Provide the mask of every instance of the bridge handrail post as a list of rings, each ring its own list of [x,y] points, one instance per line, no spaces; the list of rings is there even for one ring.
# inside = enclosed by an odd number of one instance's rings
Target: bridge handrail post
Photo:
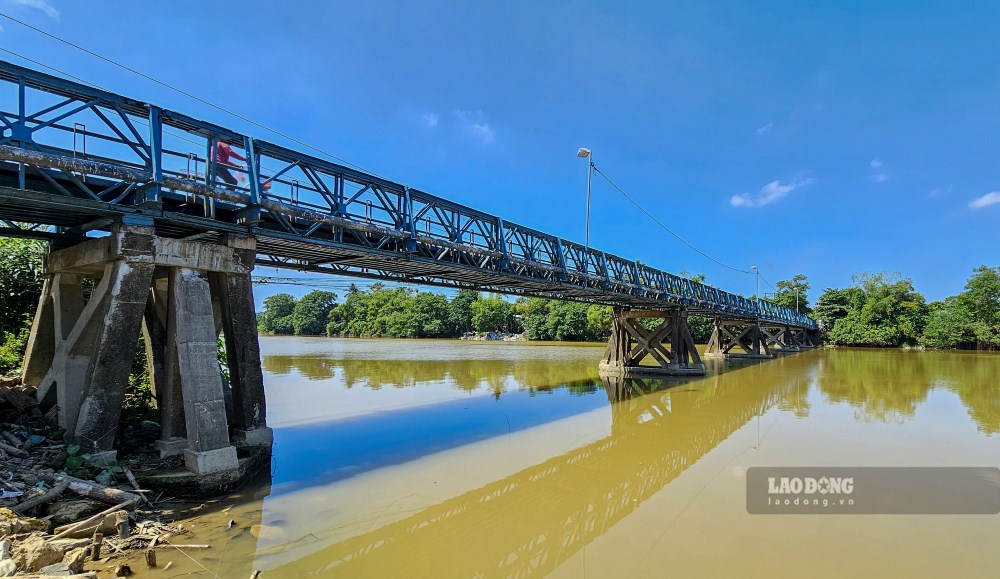
[[[606,253],[602,251],[600,253],[601,263],[600,263],[604,278],[606,283],[610,284],[610,275],[607,264],[607,260]]]
[[[21,147],[24,147],[21,134],[28,134],[26,123],[26,97],[25,78],[22,76],[18,76],[18,118],[16,135],[20,143]],[[26,189],[26,168],[25,163],[18,163],[18,177],[20,189]]]
[[[244,210],[240,220],[243,224],[252,225],[260,222],[260,203],[262,194],[260,164],[260,155],[257,151],[256,140],[248,136],[244,136],[244,148],[247,160],[246,164],[247,170],[249,193],[249,204]],[[212,163],[214,176],[214,157]]]
[[[498,246],[502,255],[502,260],[500,267],[505,270],[510,268],[508,249],[506,237],[506,226],[504,220],[501,218],[497,217],[497,226]]]
[[[637,262],[631,261],[630,263],[629,261],[631,273],[634,277],[633,284],[640,292],[643,288],[639,276],[639,271]]]
[[[154,105],[149,105],[148,121],[149,129],[149,168],[152,178],[152,182],[148,184],[137,198],[137,204],[156,204],[160,202],[163,179],[162,138],[163,133],[161,109]]]
[[[403,242],[405,252],[416,252],[417,240],[416,242],[415,222],[413,208],[412,189],[405,186],[403,200],[404,198],[403,216],[405,220],[403,227],[410,237]]]
[[[562,281],[568,280],[568,271],[566,251],[561,239],[557,237],[555,240],[556,242],[556,247],[559,254],[560,266],[562,270]],[[585,264],[583,273],[586,274],[587,267]]]

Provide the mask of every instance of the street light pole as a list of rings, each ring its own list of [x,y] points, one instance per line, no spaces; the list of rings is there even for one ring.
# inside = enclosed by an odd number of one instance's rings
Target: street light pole
[[[592,158],[592,150],[584,148],[579,148],[577,155],[581,158],[588,158],[588,164],[587,194],[586,203],[585,241],[585,246],[589,249],[589,226],[590,216],[591,190],[592,174],[594,166]]]
[[[759,301],[759,279],[760,279],[758,266],[753,265],[751,269],[753,270],[756,276],[755,299],[755,301]],[[758,306],[759,308],[759,303]]]

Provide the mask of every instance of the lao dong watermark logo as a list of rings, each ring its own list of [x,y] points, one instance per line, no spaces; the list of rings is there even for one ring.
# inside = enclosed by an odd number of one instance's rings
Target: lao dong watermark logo
[[[810,476],[802,477],[794,477],[783,476],[779,477],[768,477],[768,505],[798,506],[818,506],[829,507],[832,501],[839,501],[841,505],[854,506],[854,498],[843,498],[844,495],[851,495],[854,490],[854,477],[831,477],[823,476],[818,478]],[[836,495],[842,498],[837,498],[827,495]]]
[[[995,515],[1000,513],[1000,467],[754,467],[747,470],[747,511],[752,514],[972,514]]]

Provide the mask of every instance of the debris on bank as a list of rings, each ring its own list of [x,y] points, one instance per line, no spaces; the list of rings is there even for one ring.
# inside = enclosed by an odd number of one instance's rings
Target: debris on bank
[[[485,341],[524,341],[528,339],[525,333],[484,332],[466,332],[460,339],[464,340]]]
[[[175,500],[141,489],[130,468],[117,462],[89,468],[84,464],[86,457],[77,457],[78,448],[63,441],[63,431],[54,425],[55,417],[42,415],[35,401],[33,388],[19,385],[16,379],[0,378],[0,543],[0,576],[97,578],[142,575],[134,562],[143,550],[146,568],[157,567],[156,549],[205,549],[210,545],[193,545],[175,541],[186,533],[182,525],[171,525],[174,511],[164,504]],[[67,471],[76,475],[97,473],[94,477],[71,476]]]

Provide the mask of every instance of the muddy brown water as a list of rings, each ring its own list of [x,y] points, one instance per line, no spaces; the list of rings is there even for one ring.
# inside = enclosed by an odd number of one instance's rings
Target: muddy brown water
[[[183,522],[192,533],[175,541],[212,544],[208,551],[159,551],[160,570],[146,572],[142,563],[132,563],[143,575],[247,578],[257,568],[263,577],[801,577],[996,577],[1000,570],[1000,515],[748,515],[744,473],[754,466],[1000,466],[1000,354],[837,349],[804,352],[761,363],[711,362],[707,377],[660,382],[607,384],[596,373],[601,345],[264,337],[261,342],[270,423],[276,438],[271,476],[204,507]]]

